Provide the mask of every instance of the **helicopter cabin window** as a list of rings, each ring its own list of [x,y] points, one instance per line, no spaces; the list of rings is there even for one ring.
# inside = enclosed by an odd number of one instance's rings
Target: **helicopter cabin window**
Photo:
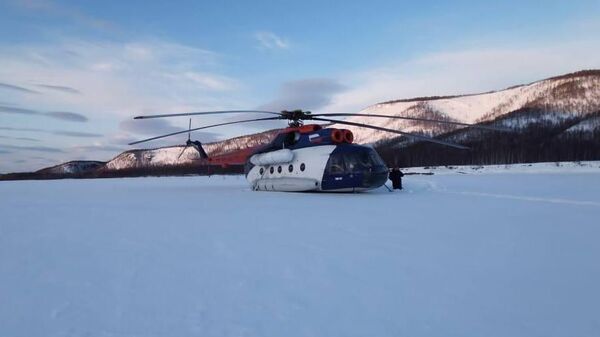
[[[270,173],[273,174],[274,172],[274,167],[270,167]]]
[[[278,170],[277,168],[278,173],[282,173],[282,167],[280,166],[278,166]]]
[[[288,148],[288,147],[292,146],[297,143],[300,138],[300,133],[298,132],[289,132],[285,137],[283,143],[284,148]]]
[[[303,162],[300,166],[300,170],[303,171],[304,171],[306,166],[305,165]]]
[[[288,167],[288,170],[291,174],[293,171],[293,165],[290,164]]]

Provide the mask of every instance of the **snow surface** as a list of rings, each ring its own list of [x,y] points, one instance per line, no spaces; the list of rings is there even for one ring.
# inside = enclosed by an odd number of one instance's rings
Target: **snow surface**
[[[243,177],[194,177],[0,182],[0,336],[471,336],[600,336],[600,243],[600,163],[590,163],[586,168],[542,166],[541,170],[512,168],[508,174],[497,168],[482,174],[468,174],[482,170],[446,169],[445,174],[405,176],[405,191],[389,193],[384,188],[364,194],[327,194],[252,192]]]

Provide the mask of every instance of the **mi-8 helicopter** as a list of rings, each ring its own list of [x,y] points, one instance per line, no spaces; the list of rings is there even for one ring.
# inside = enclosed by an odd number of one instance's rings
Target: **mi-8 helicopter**
[[[192,128],[185,130],[141,140],[128,144],[132,145],[181,134],[188,133],[188,140],[186,146],[193,146],[200,152],[201,156],[209,161],[219,158],[209,158],[198,141],[191,141],[189,134],[194,131],[235,124],[277,120],[288,120],[288,127],[280,130],[270,143],[243,153],[246,177],[254,191],[279,191],[294,192],[309,191],[332,192],[359,192],[381,187],[388,180],[388,168],[376,151],[368,146],[353,144],[354,136],[350,130],[326,127],[316,124],[304,124],[305,121],[315,121],[373,129],[402,135],[414,140],[430,142],[459,149],[468,149],[468,147],[422,135],[365,124],[330,118],[356,116],[412,120],[425,122],[449,124],[486,130],[507,131],[503,128],[486,125],[455,122],[421,118],[359,113],[320,113],[314,114],[309,111],[297,110],[279,112],[256,110],[229,110],[138,116],[133,119],[141,119],[226,114],[248,113],[270,115],[270,117],[248,119]],[[220,163],[226,164],[221,158]]]

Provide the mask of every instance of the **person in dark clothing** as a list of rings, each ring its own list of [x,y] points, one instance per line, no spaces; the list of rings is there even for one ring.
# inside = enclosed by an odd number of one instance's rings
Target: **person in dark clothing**
[[[393,188],[394,189],[402,190],[402,178],[404,175],[400,170],[398,167],[391,169],[389,174],[389,178],[392,182]]]

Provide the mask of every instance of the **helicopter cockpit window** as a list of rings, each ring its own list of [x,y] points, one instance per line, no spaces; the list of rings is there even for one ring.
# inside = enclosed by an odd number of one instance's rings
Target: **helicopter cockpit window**
[[[375,168],[376,167],[385,165],[373,149],[362,149],[354,151],[342,153],[334,153],[331,155],[327,165],[327,171],[331,174],[354,173]]]
[[[344,158],[342,155],[338,154],[332,154],[329,159],[327,167],[328,172],[331,174],[340,174],[344,173],[345,167],[344,162]]]
[[[370,150],[369,153],[369,155],[371,159],[375,166],[385,166],[385,162],[382,159],[374,150]]]

